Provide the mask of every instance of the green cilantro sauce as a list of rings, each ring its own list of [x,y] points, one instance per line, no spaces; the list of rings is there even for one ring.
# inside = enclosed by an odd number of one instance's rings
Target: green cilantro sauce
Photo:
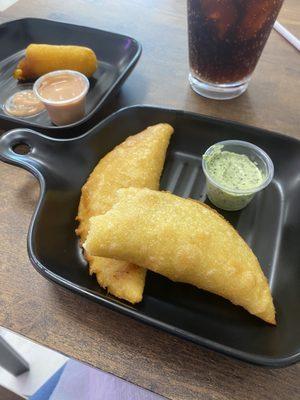
[[[250,202],[254,195],[255,189],[261,185],[265,179],[258,166],[245,155],[227,151],[222,151],[222,145],[215,145],[210,153],[204,156],[204,159],[207,173],[210,179],[207,182],[207,194],[211,202],[221,209],[232,211],[242,209]],[[246,194],[236,193],[244,190]],[[223,189],[217,187],[214,182],[222,187]]]
[[[217,183],[229,189],[236,190],[250,190],[259,186],[264,180],[261,172],[257,165],[253,162],[245,155],[227,151],[222,151],[221,146],[216,145],[216,147],[210,154],[206,156],[206,165],[207,171],[212,179]]]

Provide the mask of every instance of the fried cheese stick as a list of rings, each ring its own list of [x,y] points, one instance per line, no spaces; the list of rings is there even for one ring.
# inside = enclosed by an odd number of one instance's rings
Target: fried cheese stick
[[[89,48],[81,46],[65,45],[32,44],[31,44],[25,49],[25,58],[21,59],[13,74],[14,78],[22,81],[35,79],[49,72],[66,69],[78,71],[90,78],[97,69],[97,59],[95,53]]]

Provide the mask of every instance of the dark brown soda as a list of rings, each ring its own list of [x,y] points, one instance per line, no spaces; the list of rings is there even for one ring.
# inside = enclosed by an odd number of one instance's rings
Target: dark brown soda
[[[258,61],[283,2],[283,0],[188,0],[188,17],[189,49],[190,65],[193,76],[199,79],[210,83],[221,84],[237,82],[245,79],[252,73]]]

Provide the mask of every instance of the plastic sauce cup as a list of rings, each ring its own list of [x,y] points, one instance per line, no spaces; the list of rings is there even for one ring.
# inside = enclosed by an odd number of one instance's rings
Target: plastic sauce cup
[[[207,195],[210,201],[216,206],[221,209],[229,211],[235,211],[240,210],[247,206],[253,198],[256,193],[267,187],[273,178],[274,172],[274,168],[273,163],[269,156],[261,149],[257,146],[248,142],[236,140],[230,140],[217,143],[209,148],[205,153],[202,159],[202,165],[204,173],[206,177],[207,191]],[[254,162],[261,172],[263,179],[259,186],[245,190],[239,190],[233,189],[217,182],[210,176],[205,157],[215,150],[216,145],[221,146],[223,151],[227,151],[239,154],[245,155],[253,162]]]
[[[83,118],[85,114],[86,96],[89,89],[89,81],[86,76],[77,71],[69,70],[58,70],[46,74],[40,77],[35,83],[33,87],[35,94],[44,104],[51,120],[54,124],[59,126],[71,124]],[[48,82],[53,83],[52,81],[57,80],[56,90],[70,89],[71,84],[73,79],[75,86],[77,82],[77,90],[74,91],[75,95],[70,93],[65,93],[62,100],[51,99],[51,96],[47,97],[43,91],[43,89]],[[69,88],[63,87],[64,83],[62,81],[62,88],[59,87],[59,78],[69,78]]]

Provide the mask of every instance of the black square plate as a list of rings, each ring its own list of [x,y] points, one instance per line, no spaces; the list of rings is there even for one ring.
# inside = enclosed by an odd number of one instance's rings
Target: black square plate
[[[91,28],[46,20],[29,18],[3,23],[0,27],[0,119],[17,123],[22,126],[35,127],[46,130],[47,134],[59,137],[61,130],[68,130],[74,132],[74,128],[90,119],[103,105],[109,98],[113,96],[127,77],[139,59],[141,52],[141,45],[134,39],[118,34]],[[56,127],[50,121],[47,111],[29,118],[18,118],[6,114],[3,109],[3,103],[24,84],[15,80],[12,75],[19,61],[25,55],[25,48],[31,43],[62,44],[70,44],[86,46],[93,49],[100,63],[99,67],[90,80],[90,87],[87,97],[86,116],[78,122],[68,125]],[[25,84],[26,88],[31,88],[33,83]]]
[[[300,142],[292,138],[250,127],[184,112],[144,106],[136,106],[124,109],[112,115],[81,137],[68,140],[55,140],[26,129],[15,130],[7,133],[0,139],[0,155],[2,160],[26,168],[38,178],[41,186],[41,196],[31,223],[28,238],[29,256],[36,269],[44,276],[76,292],[118,311],[197,343],[247,361],[267,366],[284,366],[300,360],[300,322],[299,315],[300,293]],[[100,158],[130,135],[159,122],[169,122],[175,129],[169,148],[160,187],[182,196],[206,200],[204,176],[201,167],[201,156],[208,147],[218,141],[229,139],[240,139],[254,143],[264,149],[271,157],[275,166],[275,176],[268,188],[257,195],[250,205],[240,212],[222,212],[250,245],[259,259],[270,284],[276,307],[278,325],[274,328],[222,298],[187,285],[174,283],[158,275],[148,272],[143,302],[134,306],[110,296],[97,285],[95,278],[89,276],[74,231],[76,226],[75,222],[81,187]],[[15,154],[14,148],[18,143],[26,143],[32,150],[26,155]]]

